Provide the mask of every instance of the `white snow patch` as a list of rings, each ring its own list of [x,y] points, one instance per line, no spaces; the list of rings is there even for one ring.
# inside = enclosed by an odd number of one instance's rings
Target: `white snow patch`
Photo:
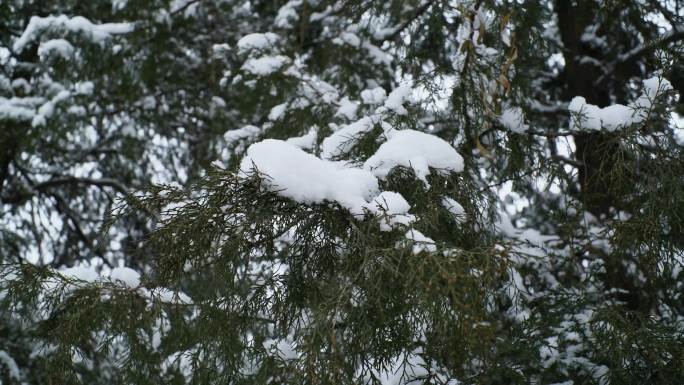
[[[258,76],[264,76],[269,75],[279,70],[286,65],[290,64],[291,60],[287,57],[282,55],[276,55],[272,56],[266,56],[248,59],[241,68],[245,71]]]
[[[78,280],[87,282],[91,283],[96,281],[100,279],[100,275],[96,272],[94,268],[90,266],[89,267],[77,265],[73,267],[60,270],[59,273],[65,277],[74,280]]]
[[[277,34],[270,32],[265,33],[254,33],[246,35],[240,39],[237,43],[238,48],[240,53],[242,53],[254,50],[263,50],[271,47],[277,43],[280,39]]]
[[[350,120],[355,119],[358,108],[358,103],[352,101],[346,96],[339,101],[339,106],[334,116],[343,116]]]
[[[233,130],[228,131],[224,133],[223,137],[225,141],[229,144],[242,140],[249,139],[253,139],[261,133],[261,128],[252,125],[248,125],[239,129]]]
[[[27,44],[34,40],[44,31],[50,29],[60,29],[83,34],[94,42],[101,42],[116,34],[123,34],[131,32],[134,27],[132,23],[116,23],[94,24],[87,19],[81,16],[70,18],[64,15],[58,16],[48,16],[46,17],[32,16],[26,28],[23,33],[13,44],[13,50],[16,52],[21,52]]]
[[[65,59],[69,59],[73,55],[74,47],[67,40],[63,39],[53,39],[41,43],[38,49],[38,53],[40,57],[46,57],[50,55],[56,55],[61,57]]]
[[[317,129],[311,128],[307,134],[301,136],[288,138],[286,142],[296,147],[303,149],[312,149],[316,143],[317,133]]]
[[[392,91],[387,98],[385,102],[384,106],[389,109],[400,115],[406,115],[408,112],[402,104],[409,101],[412,93],[412,88],[408,86],[400,86]]]
[[[652,107],[654,100],[661,94],[672,89],[670,82],[666,79],[655,77],[643,80],[644,93],[633,103],[627,106],[620,104],[616,104],[602,108],[592,104],[587,103],[585,98],[580,96],[573,98],[568,107],[571,113],[570,124],[570,129],[580,128],[592,130],[599,130],[603,127],[609,131],[613,131],[619,128],[643,122],[647,117],[649,111]]]
[[[462,205],[455,200],[449,197],[444,197],[442,200],[443,207],[447,209],[453,216],[457,223],[461,223],[465,221],[465,210]]]
[[[363,90],[360,94],[361,98],[365,104],[374,105],[378,105],[383,103],[387,99],[387,95],[385,90],[381,87],[374,87],[376,88]]]
[[[435,242],[430,238],[426,236],[418,230],[414,229],[409,229],[404,237],[413,243],[412,251],[414,255],[420,254],[422,252],[435,252],[437,249]]]
[[[362,214],[368,203],[378,192],[378,181],[371,173],[365,170],[346,167],[340,163],[323,160],[283,141],[272,139],[267,139],[249,147],[240,167],[242,173],[251,173],[255,169],[271,177],[264,182],[268,188],[282,196],[307,204],[329,201],[337,202],[353,214],[358,215]]]
[[[464,160],[449,143],[436,136],[413,130],[402,130],[385,133],[390,139],[382,144],[375,154],[366,160],[364,168],[371,171],[375,175],[384,179],[394,167],[401,166],[413,169],[417,177],[428,185],[426,177],[430,172],[429,168],[451,172],[462,172],[464,168]]]
[[[119,281],[123,283],[130,288],[136,288],[140,286],[140,274],[134,270],[130,268],[126,267],[119,267],[112,269],[109,276],[112,281]]]
[[[374,201],[369,206],[369,210],[374,212],[379,216],[381,216],[380,227],[381,231],[390,231],[400,225],[407,226],[415,221],[415,216],[407,213],[411,207],[402,195],[398,193],[390,191],[384,191],[372,200]]]
[[[344,126],[328,137],[324,139],[321,145],[321,156],[326,159],[331,159],[337,157],[350,151],[355,144],[357,139],[364,134],[372,130],[374,123],[372,118],[366,116],[357,121]]]

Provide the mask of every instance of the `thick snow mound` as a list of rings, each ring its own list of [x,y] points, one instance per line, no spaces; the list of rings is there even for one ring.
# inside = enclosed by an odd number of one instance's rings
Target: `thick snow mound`
[[[413,130],[402,130],[387,133],[389,140],[381,145],[377,152],[365,162],[364,168],[381,178],[385,178],[392,169],[397,166],[402,166],[413,169],[417,177],[427,184],[426,176],[430,173],[429,168],[453,172],[462,172],[464,168],[464,160],[450,144],[436,136]]]
[[[276,191],[282,196],[307,204],[329,201],[337,202],[354,214],[363,214],[364,210],[370,200],[378,195],[378,182],[372,173],[366,170],[345,167],[340,163],[320,159],[287,142],[273,139],[267,139],[249,147],[240,167],[241,172],[246,173],[252,172],[254,167],[271,178],[266,181],[269,189]]]

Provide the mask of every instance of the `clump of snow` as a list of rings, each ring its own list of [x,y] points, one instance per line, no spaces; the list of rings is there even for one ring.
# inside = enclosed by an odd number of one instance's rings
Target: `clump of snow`
[[[130,268],[126,267],[118,267],[112,269],[109,276],[112,281],[118,281],[124,283],[127,287],[132,288],[136,288],[140,286],[140,274],[134,270]]]
[[[241,68],[245,71],[258,76],[264,76],[269,75],[279,70],[286,65],[290,64],[291,60],[287,57],[282,55],[276,55],[272,56],[265,56],[257,58],[251,58],[246,61]]]
[[[361,46],[361,41],[357,34],[354,33],[349,31],[344,31],[346,32],[341,33],[339,37],[333,40],[333,43],[338,44],[340,44],[345,43],[349,45],[357,48]]]
[[[518,133],[523,133],[530,127],[524,123],[524,118],[522,109],[518,107],[513,107],[511,108],[506,108],[499,119],[502,125],[507,129],[513,132]]]
[[[41,43],[38,49],[38,53],[40,57],[46,57],[52,55],[56,55],[61,57],[65,59],[69,59],[73,55],[74,47],[67,40],[63,39],[53,39]]]
[[[13,50],[16,52],[21,52],[27,44],[34,40],[43,32],[50,29],[60,29],[83,34],[88,38],[94,42],[101,42],[116,34],[123,34],[131,32],[134,28],[132,23],[116,23],[94,24],[84,17],[78,16],[71,18],[64,15],[58,16],[50,16],[46,17],[32,16],[26,28],[23,33],[13,44]]]
[[[384,191],[373,199],[373,203],[381,210],[391,215],[394,214],[404,214],[408,212],[411,207],[402,195],[398,193],[390,191]]]
[[[416,255],[420,254],[422,252],[434,252],[438,250],[434,241],[419,231],[415,229],[409,229],[404,237],[413,243],[412,250],[413,254]]]
[[[374,126],[373,120],[370,117],[366,116],[357,121],[344,126],[336,131],[331,135],[323,140],[321,147],[321,156],[326,159],[332,159],[350,151],[354,145],[356,140],[360,136],[370,131]]]
[[[276,105],[272,108],[271,109],[268,116],[268,119],[272,121],[276,121],[280,119],[287,109],[288,103],[284,103]]]
[[[355,215],[363,214],[368,202],[378,194],[378,181],[370,172],[360,169],[348,168],[341,164],[321,159],[302,150],[284,141],[272,139],[267,139],[249,146],[240,166],[241,173],[250,173],[255,169],[271,177],[264,182],[268,188],[282,196],[304,203],[322,203],[326,201],[337,202]]]
[[[279,40],[279,36],[277,34],[270,32],[265,33],[254,33],[246,35],[240,39],[237,43],[238,48],[240,53],[242,53],[254,50],[263,50],[271,47],[275,45]]]
[[[358,108],[358,104],[352,101],[346,96],[339,101],[339,106],[334,116],[343,116],[350,120],[355,119]]]
[[[409,112],[404,108],[403,103],[409,101],[412,92],[412,88],[408,86],[400,86],[392,91],[387,98],[385,102],[384,106],[389,109],[400,115],[404,115]]]
[[[223,137],[225,141],[229,144],[242,140],[249,139],[253,139],[261,133],[261,128],[252,125],[248,125],[239,129],[233,130],[228,131],[224,133]]]
[[[402,130],[385,133],[389,136],[389,140],[382,144],[375,154],[365,161],[364,168],[371,171],[375,175],[384,179],[394,167],[401,166],[413,169],[418,178],[427,184],[426,176],[430,173],[430,168],[452,172],[462,172],[464,168],[464,160],[449,143],[436,136],[413,130]]]
[[[308,133],[302,136],[287,138],[286,142],[296,147],[303,149],[309,149],[313,148],[316,142],[317,134],[317,129],[313,128],[308,131]]]
[[[29,121],[33,119],[36,113],[35,109],[37,104],[43,102],[44,98],[19,98],[15,97],[7,99],[7,98],[0,97],[0,119],[16,120],[21,121]]]
[[[658,77],[652,77],[647,79],[643,80],[644,91],[646,92],[646,96],[652,99],[656,97],[659,94],[669,91],[673,89],[671,83],[667,79]]]
[[[444,197],[442,200],[442,206],[448,210],[453,216],[457,223],[462,223],[465,219],[465,210],[462,205],[455,200],[449,197]]]
[[[387,95],[385,90],[381,87],[374,87],[376,88],[363,90],[360,94],[361,98],[365,104],[374,105],[378,105],[383,103],[387,99]]]
[[[99,280],[100,276],[96,270],[91,266],[84,266],[78,265],[73,267],[63,269],[59,271],[60,274],[70,279],[75,280],[83,281],[91,283]]]
[[[288,2],[279,9],[275,19],[274,18],[274,23],[277,27],[286,29],[293,28],[293,22],[299,21],[299,16],[297,12],[296,8],[302,5],[302,0],[291,0]]]
[[[74,85],[74,93],[77,95],[92,95],[95,87],[92,81],[83,81],[83,82],[79,82]]]
[[[32,122],[32,126],[35,127],[42,126],[46,124],[46,120],[51,117],[54,113],[57,104],[71,97],[71,92],[64,90],[62,90],[55,96],[50,100],[46,102],[38,108],[37,114],[33,117]]]
[[[600,130],[603,126],[610,131],[612,131],[622,126],[638,123],[642,120],[640,116],[635,109],[621,104],[617,104],[602,108],[595,105],[586,103],[586,98],[579,96],[573,98],[568,107],[569,111],[573,113],[570,124],[572,128],[581,128],[593,130]]]
[[[627,106],[620,104],[616,104],[602,108],[592,104],[587,103],[585,98],[580,96],[573,98],[568,107],[571,114],[570,123],[570,128],[580,128],[592,130],[601,130],[603,127],[609,131],[613,131],[619,128],[643,122],[647,117],[648,113],[651,108],[656,97],[664,92],[671,90],[672,86],[668,80],[656,77],[652,77],[643,81],[644,93],[633,103]]]
[[[384,191],[374,198],[372,203],[368,207],[370,212],[374,212],[381,217],[380,226],[381,231],[390,231],[399,225],[409,226],[408,225],[415,221],[415,216],[407,213],[411,207],[402,195],[398,193],[390,191]]]

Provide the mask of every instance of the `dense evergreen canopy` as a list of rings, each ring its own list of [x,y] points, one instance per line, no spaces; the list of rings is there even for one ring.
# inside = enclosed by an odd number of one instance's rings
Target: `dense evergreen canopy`
[[[0,384],[680,384],[684,382],[684,106],[678,97],[684,86],[684,2],[677,0],[585,1],[435,0],[102,0],[5,0],[0,2]]]

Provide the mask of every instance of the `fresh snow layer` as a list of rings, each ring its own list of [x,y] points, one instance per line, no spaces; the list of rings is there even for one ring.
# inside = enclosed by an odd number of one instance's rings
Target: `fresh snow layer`
[[[60,56],[66,59],[70,58],[74,52],[74,48],[67,40],[63,39],[53,39],[41,43],[38,49],[39,56],[44,57],[48,56],[52,54]]]
[[[455,200],[449,197],[444,197],[442,200],[442,206],[448,210],[453,216],[457,223],[462,223],[465,219],[465,210],[462,205]]]
[[[96,272],[94,268],[90,267],[83,266],[77,265],[77,266],[66,268],[60,271],[59,270],[60,274],[70,279],[78,280],[87,282],[91,283],[96,281],[100,279],[100,275]]]
[[[290,59],[288,57],[281,55],[277,55],[273,56],[265,56],[257,58],[253,58],[249,59],[243,64],[242,69],[243,70],[257,76],[264,76],[269,75],[279,70],[290,63]]]
[[[71,18],[64,15],[58,16],[50,16],[46,17],[32,16],[26,28],[23,33],[13,44],[13,50],[16,52],[21,52],[27,44],[34,40],[44,31],[50,29],[60,29],[83,34],[88,38],[94,42],[100,42],[112,36],[110,35],[128,33],[133,30],[133,24],[129,23],[116,23],[94,24],[84,17],[78,16]]]
[[[387,99],[387,95],[385,90],[381,87],[374,87],[376,88],[363,90],[360,95],[362,100],[366,104],[372,105],[377,104],[381,104]]]
[[[241,38],[237,43],[238,48],[241,53],[246,52],[253,50],[263,50],[272,46],[279,41],[279,36],[274,33],[269,32],[265,33],[255,33],[249,34]]]
[[[580,96],[573,98],[568,107],[571,113],[570,124],[570,128],[579,128],[591,130],[600,130],[604,128],[609,131],[613,131],[619,128],[643,122],[647,117],[648,111],[651,108],[655,98],[662,93],[671,90],[672,86],[668,80],[656,77],[652,77],[643,81],[643,85],[644,93],[633,103],[627,106],[620,104],[616,104],[601,108],[595,105],[587,103],[585,98]]]
[[[464,160],[450,144],[436,136],[413,130],[402,130],[385,133],[389,136],[389,140],[382,144],[375,154],[366,160],[364,169],[370,170],[375,175],[384,179],[394,167],[401,166],[413,169],[417,177],[427,184],[426,176],[430,173],[430,168],[454,172],[462,172],[464,168]]]
[[[412,93],[412,88],[408,86],[402,86],[395,89],[388,95],[384,105],[387,108],[393,111],[399,115],[405,115],[409,112],[404,108],[403,103],[409,101]]]
[[[259,135],[262,131],[261,128],[252,125],[248,125],[239,129],[226,131],[223,136],[227,143],[233,143],[241,140],[248,139],[252,139]]]
[[[130,268],[126,267],[119,267],[111,269],[113,270],[110,273],[110,279],[113,281],[118,281],[124,283],[127,287],[131,288],[135,288],[140,286],[140,274],[134,270]]]
[[[335,116],[343,116],[350,120],[355,119],[358,108],[358,104],[350,100],[346,96],[339,101],[339,106],[336,112]]]
[[[301,136],[288,138],[286,142],[296,147],[303,149],[309,149],[313,148],[316,143],[317,133],[317,129],[311,128],[307,134]]]
[[[416,255],[422,252],[434,252],[438,250],[434,241],[419,231],[415,229],[409,229],[405,235],[405,238],[413,243],[412,250],[413,254]]]
[[[267,139],[249,146],[246,154],[241,163],[240,170],[245,173],[252,173],[254,166],[260,172],[266,174],[270,179],[266,181],[269,187],[283,196],[304,203],[322,203],[327,200],[337,202],[354,214],[363,214],[363,209],[367,207],[369,201],[378,194],[378,182],[372,173],[366,170],[345,167],[340,163],[324,160],[310,154],[291,144],[280,140]]]
[[[380,225],[381,231],[390,231],[400,225],[408,226],[416,220],[415,216],[407,213],[411,207],[402,195],[398,193],[390,191],[384,191],[374,198],[369,208],[371,211],[375,211],[376,215],[381,216]]]
[[[324,159],[332,159],[348,152],[352,149],[355,144],[355,139],[368,132],[373,128],[374,124],[371,118],[366,116],[354,122],[344,126],[328,137],[324,139],[321,145],[321,154]]]

